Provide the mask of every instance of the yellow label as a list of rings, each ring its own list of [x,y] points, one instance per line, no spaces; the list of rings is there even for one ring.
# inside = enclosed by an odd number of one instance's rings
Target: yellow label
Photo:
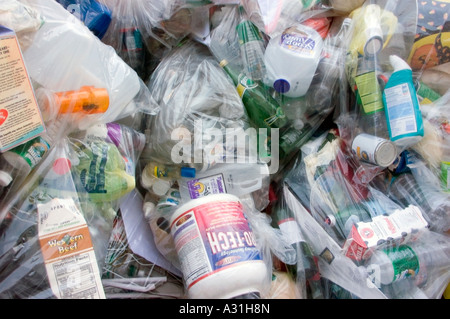
[[[383,108],[382,96],[379,84],[376,78],[375,72],[369,72],[364,74],[357,76],[355,80],[361,100],[362,105],[365,113],[368,114],[375,112]]]

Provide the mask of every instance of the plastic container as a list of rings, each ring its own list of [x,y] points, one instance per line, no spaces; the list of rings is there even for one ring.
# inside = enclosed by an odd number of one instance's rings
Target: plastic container
[[[263,163],[224,163],[216,165],[204,172],[198,174],[193,178],[182,178],[178,180],[181,197],[183,201],[199,198],[214,194],[230,194],[239,196],[251,193],[262,188],[264,184],[264,178],[269,177],[269,172],[267,164]]]
[[[183,276],[189,299],[217,299],[244,298],[250,296],[260,296],[264,288],[268,271],[255,242],[252,230],[246,219],[242,204],[236,196],[225,194],[218,194],[196,199],[177,208],[170,220],[170,229],[181,265]]]
[[[46,120],[53,119],[59,114],[76,113],[81,112],[87,114],[105,113],[109,106],[109,95],[107,89],[103,88],[96,88],[92,86],[82,86],[79,90],[75,90],[60,92],[52,92],[46,89],[39,88],[36,93],[43,116]]]
[[[320,60],[323,46],[323,39],[317,31],[300,23],[285,30],[279,35],[270,40],[265,51],[264,59],[267,71],[267,76],[264,80],[265,84],[288,97],[300,97],[306,94],[310,86]]]
[[[422,116],[418,99],[412,76],[412,70],[406,62],[397,56],[391,54],[390,62],[394,69],[393,73],[386,84],[383,94],[383,101],[388,125],[389,137],[394,143],[403,148],[407,148],[419,142],[424,137],[424,129]]]

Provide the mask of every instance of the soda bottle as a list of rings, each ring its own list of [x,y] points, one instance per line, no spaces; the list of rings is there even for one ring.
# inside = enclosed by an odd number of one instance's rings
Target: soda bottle
[[[277,206],[271,214],[272,222],[272,227],[280,229],[283,235],[287,238],[297,254],[297,263],[293,265],[286,264],[286,267],[289,273],[295,278],[300,275],[304,275],[310,290],[310,294],[313,299],[324,299],[321,283],[321,278],[317,263],[314,256],[312,249],[306,240],[303,238],[301,230],[290,208]]]
[[[432,242],[425,240],[429,238],[424,238],[424,240],[414,242],[408,245],[402,245],[375,251],[372,255],[368,262],[367,269],[368,274],[375,284],[389,285],[391,283],[410,278],[413,279],[417,286],[423,286],[427,281],[427,277],[434,271],[441,269],[448,268],[450,260],[450,246],[448,240],[437,240]]]
[[[241,55],[245,69],[245,74],[253,80],[262,80],[266,72],[264,60],[264,40],[260,31],[254,23],[249,20],[243,7],[239,6],[240,23],[236,26],[241,51]]]
[[[242,100],[250,120],[257,128],[281,128],[287,125],[288,120],[279,104],[265,89],[259,81],[254,81],[243,74],[240,74],[230,67],[227,60],[221,60],[220,65],[229,76],[237,87],[237,90]]]

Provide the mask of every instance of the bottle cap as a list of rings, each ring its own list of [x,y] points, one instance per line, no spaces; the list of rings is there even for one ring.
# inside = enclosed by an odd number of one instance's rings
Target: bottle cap
[[[145,218],[149,218],[152,212],[156,206],[155,205],[153,202],[148,201],[143,204],[144,216]]]
[[[91,1],[89,7],[87,11],[83,13],[83,19],[86,26],[100,39],[104,36],[111,22],[111,12],[109,8],[103,4],[98,1]]]
[[[182,167],[180,173],[182,177],[192,178],[195,177],[196,173],[196,172],[195,168],[189,167]]]
[[[12,181],[13,180],[12,176],[8,173],[0,170],[0,186],[5,187],[9,185]]]
[[[279,93],[287,93],[290,89],[290,85],[288,81],[283,79],[279,79],[275,81],[273,85],[274,89]]]

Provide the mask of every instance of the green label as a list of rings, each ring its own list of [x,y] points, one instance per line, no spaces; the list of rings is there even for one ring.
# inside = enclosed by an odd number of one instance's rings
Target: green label
[[[24,158],[29,165],[32,170],[43,158],[50,148],[50,144],[41,137],[40,137],[35,138],[24,144],[11,150],[13,152]]]
[[[356,83],[360,101],[364,111],[364,113],[368,114],[376,112],[384,108],[382,100],[382,96],[379,84],[377,80],[375,72],[370,72],[359,75],[355,79]]]
[[[408,246],[399,246],[398,248],[386,249],[384,251],[392,262],[394,273],[393,282],[406,278],[410,277],[414,277],[419,271],[419,261],[417,256],[413,250]]]
[[[450,192],[450,162],[441,162],[441,177],[442,187],[445,192]]]

